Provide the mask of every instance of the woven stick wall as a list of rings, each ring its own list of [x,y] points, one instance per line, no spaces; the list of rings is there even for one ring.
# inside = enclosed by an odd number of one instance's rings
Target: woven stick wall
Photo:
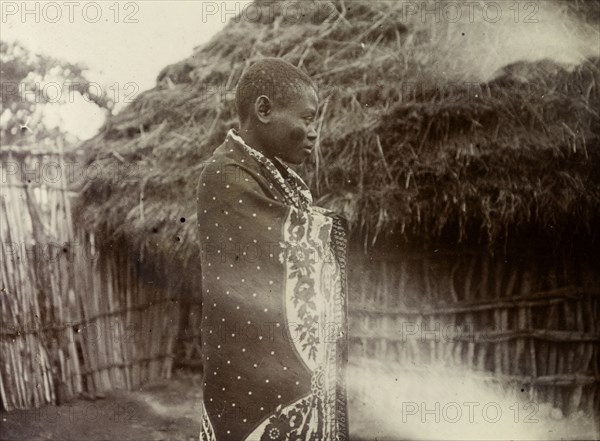
[[[0,404],[3,409],[30,408],[46,403],[62,402],[80,394],[94,395],[108,389],[119,387],[133,388],[150,379],[170,376],[174,341],[180,312],[165,289],[154,289],[138,277],[133,259],[125,250],[108,256],[98,252],[97,240],[83,232],[74,232],[71,219],[70,200],[72,194],[66,187],[65,165],[70,162],[57,152],[23,151],[2,147],[2,194],[0,212],[0,238],[2,242],[0,321]]]
[[[529,390],[532,397],[549,401],[568,412],[580,409],[599,411],[600,403],[600,336],[599,319],[600,293],[598,275],[591,262],[572,257],[565,259],[554,258],[514,259],[503,257],[494,258],[481,253],[456,253],[443,255],[439,253],[401,254],[394,259],[369,261],[363,255],[354,259],[351,287],[352,300],[350,304],[352,356],[396,361],[403,365],[446,364],[465,367],[477,371],[490,380],[510,383]]]

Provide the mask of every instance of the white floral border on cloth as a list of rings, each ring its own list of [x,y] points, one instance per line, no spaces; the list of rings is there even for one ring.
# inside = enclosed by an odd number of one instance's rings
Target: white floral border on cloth
[[[265,169],[282,191],[286,202],[290,207],[284,223],[284,240],[282,253],[289,253],[285,256],[287,285],[285,295],[287,322],[301,323],[301,338],[293,341],[299,356],[312,372],[311,393],[284,407],[280,406],[246,437],[246,441],[282,441],[292,439],[312,440],[347,440],[347,413],[345,399],[340,402],[338,396],[341,391],[345,398],[345,381],[338,384],[341,366],[337,366],[340,356],[344,356],[345,351],[339,352],[338,341],[346,333],[338,331],[319,340],[321,329],[314,335],[313,328],[329,319],[341,324],[346,301],[343,287],[345,279],[345,256],[336,256],[336,251],[345,251],[345,234],[336,213],[312,205],[312,197],[306,184],[297,174],[278,159],[273,159],[288,173],[288,179],[284,178],[276,165],[261,153],[247,145],[233,129],[226,135],[238,144]],[[203,411],[202,420],[201,441],[216,441],[213,429],[207,415]],[[314,301],[317,291],[321,292],[324,304]]]
[[[293,170],[279,160],[278,161],[294,179],[294,182],[284,179],[280,172],[270,159],[265,156],[260,152],[246,144],[244,140],[238,135],[234,129],[230,129],[227,135],[237,142],[254,158],[264,166],[284,191],[289,203],[300,209],[311,209],[313,201],[312,196],[308,187],[301,177],[296,174]]]

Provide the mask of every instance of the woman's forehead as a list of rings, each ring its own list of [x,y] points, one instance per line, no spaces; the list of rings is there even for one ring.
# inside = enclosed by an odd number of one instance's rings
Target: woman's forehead
[[[288,108],[300,111],[316,111],[318,104],[318,97],[317,93],[314,88],[308,87],[304,87],[298,95],[294,97],[291,101],[286,104]]]

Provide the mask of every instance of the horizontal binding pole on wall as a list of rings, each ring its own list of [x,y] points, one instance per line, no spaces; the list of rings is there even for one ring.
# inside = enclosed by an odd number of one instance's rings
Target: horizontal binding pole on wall
[[[451,304],[431,306],[424,306],[420,308],[413,308],[386,306],[382,306],[372,303],[349,303],[350,313],[355,314],[400,315],[449,315],[459,313],[468,313],[489,310],[515,308],[541,306],[547,306],[571,300],[575,300],[590,296],[600,296],[600,290],[586,289],[572,287],[554,290],[504,298],[499,298],[492,300],[485,300],[462,302],[456,302]]]
[[[88,325],[95,321],[109,317],[123,315],[129,312],[143,311],[152,307],[166,303],[175,303],[172,299],[168,298],[169,299],[162,299],[139,305],[106,312],[95,315],[85,319],[82,319],[58,325],[50,325],[37,328],[33,327],[29,329],[18,329],[20,325],[16,324],[3,325],[3,328],[16,328],[19,330],[11,331],[0,331],[0,338],[16,338],[23,335],[34,334],[43,334],[51,332],[61,331],[73,327],[78,327]]]
[[[125,368],[144,363],[151,361],[167,358],[175,358],[176,354],[168,353],[166,354],[156,355],[156,356],[137,359],[129,362],[123,363],[116,363],[104,365],[99,366],[93,369],[83,370],[77,373],[70,374],[70,377],[88,375],[107,370],[115,368]]]
[[[452,332],[447,335],[441,335],[436,329],[425,329],[413,334],[406,335],[401,332],[394,333],[387,330],[369,330],[351,329],[350,334],[350,339],[370,339],[403,342],[419,340],[424,341],[437,341],[441,342],[452,341],[468,341],[478,343],[495,343],[518,339],[526,338],[557,342],[589,342],[596,343],[600,342],[600,334],[594,334],[579,332],[546,330],[542,329],[525,329],[514,331],[494,331],[494,330],[475,332],[458,332],[455,336]]]

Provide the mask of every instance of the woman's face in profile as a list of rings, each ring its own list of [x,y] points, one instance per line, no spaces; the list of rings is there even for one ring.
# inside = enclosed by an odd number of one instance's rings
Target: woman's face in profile
[[[309,157],[314,147],[317,137],[315,116],[317,112],[318,100],[316,91],[311,87],[302,87],[302,92],[298,98],[284,105],[273,104],[272,115],[268,130],[273,134],[269,142],[269,149],[271,153],[284,161],[293,164],[300,164]]]

